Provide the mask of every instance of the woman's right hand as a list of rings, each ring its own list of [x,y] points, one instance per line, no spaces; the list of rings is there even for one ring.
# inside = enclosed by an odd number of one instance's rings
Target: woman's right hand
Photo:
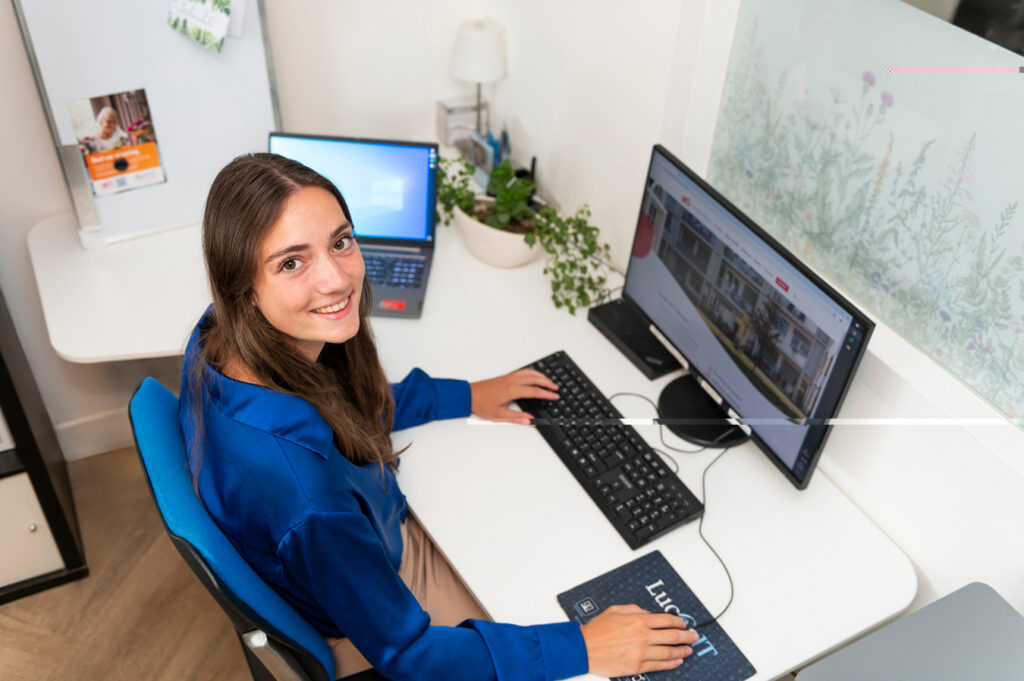
[[[589,673],[605,677],[620,677],[676,668],[693,652],[690,645],[699,639],[699,635],[694,631],[688,629],[685,621],[678,616],[666,613],[653,614],[635,605],[616,605],[609,608],[581,627],[588,655]]]

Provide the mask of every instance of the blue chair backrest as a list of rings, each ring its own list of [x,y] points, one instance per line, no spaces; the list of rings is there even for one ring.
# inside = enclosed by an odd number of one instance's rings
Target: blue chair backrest
[[[321,635],[255,573],[215,523],[195,494],[188,469],[186,448],[178,417],[178,399],[155,379],[146,377],[131,399],[129,413],[139,454],[153,497],[168,532],[179,551],[232,619],[237,629],[247,626],[263,630],[269,637],[287,646],[311,678],[332,681],[336,678],[334,660],[330,649]]]

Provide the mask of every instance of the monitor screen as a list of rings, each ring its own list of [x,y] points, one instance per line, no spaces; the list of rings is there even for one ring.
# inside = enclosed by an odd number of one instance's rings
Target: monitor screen
[[[436,144],[270,133],[269,151],[297,160],[327,178],[341,191],[350,211],[356,236],[362,238],[394,239],[417,242],[432,242],[434,233],[438,149]]]
[[[623,296],[634,304],[689,363],[690,373],[701,379],[750,427],[752,438],[799,489],[806,486],[829,432],[829,420],[836,415],[875,324],[660,145],[655,147],[649,165]]]

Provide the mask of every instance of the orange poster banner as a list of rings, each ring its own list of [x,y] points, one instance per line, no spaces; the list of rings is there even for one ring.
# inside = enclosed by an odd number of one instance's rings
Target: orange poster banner
[[[133,146],[122,147],[114,150],[89,154],[85,158],[92,180],[95,181],[115,176],[160,167],[160,161],[158,149],[155,141]]]

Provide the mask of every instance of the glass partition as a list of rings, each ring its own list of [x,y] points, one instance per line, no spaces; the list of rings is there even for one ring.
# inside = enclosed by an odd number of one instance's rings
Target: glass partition
[[[741,7],[709,167],[709,181],[819,272],[847,290],[873,313],[1014,419],[1024,414],[1024,229],[1017,210],[1024,187],[1024,78],[1022,57],[896,0],[744,0]]]

